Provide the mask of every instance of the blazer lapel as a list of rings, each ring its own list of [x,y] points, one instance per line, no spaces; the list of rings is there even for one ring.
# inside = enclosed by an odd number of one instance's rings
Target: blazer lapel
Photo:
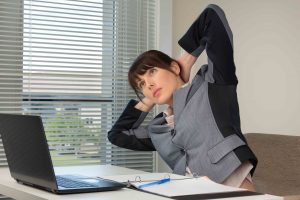
[[[180,115],[188,102],[195,93],[200,87],[204,81],[204,79],[202,76],[197,74],[195,78],[193,79],[192,83],[180,89],[176,90],[173,94],[173,102],[174,120],[175,124],[179,119]],[[204,68],[203,66],[203,70],[206,70],[205,66]]]
[[[173,103],[174,119],[175,125],[178,120],[180,116],[180,114],[183,110],[186,104],[187,96],[190,90],[191,86],[192,85],[189,85],[177,90],[173,93]]]

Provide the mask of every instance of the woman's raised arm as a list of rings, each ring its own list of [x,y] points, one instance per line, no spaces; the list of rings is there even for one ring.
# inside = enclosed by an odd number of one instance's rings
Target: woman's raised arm
[[[211,74],[212,72],[213,81],[214,83],[223,84],[232,84],[236,85],[238,82],[235,72],[235,65],[233,57],[233,36],[227,20],[225,14],[221,8],[216,5],[210,4],[200,15],[193,23],[187,31],[183,36],[178,42],[181,47],[192,56],[198,57],[203,51],[205,48],[208,58],[208,67]],[[190,72],[188,64],[187,67],[183,67],[183,72],[185,80],[187,76],[187,72]],[[183,58],[179,59],[182,60],[187,59],[188,55],[183,55]],[[183,62],[185,65],[186,61]]]

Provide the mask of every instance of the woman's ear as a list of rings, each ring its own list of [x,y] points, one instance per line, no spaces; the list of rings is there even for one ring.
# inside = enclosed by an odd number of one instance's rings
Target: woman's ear
[[[180,67],[178,63],[174,61],[172,61],[171,64],[171,69],[176,75],[180,75],[180,71],[181,71]]]

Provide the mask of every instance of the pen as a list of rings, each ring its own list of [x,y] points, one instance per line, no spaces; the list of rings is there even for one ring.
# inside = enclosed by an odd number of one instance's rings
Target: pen
[[[140,185],[141,186],[138,186],[139,189],[143,189],[142,188],[154,185],[164,184],[162,183],[170,182],[171,179],[169,178],[166,178],[156,181]]]

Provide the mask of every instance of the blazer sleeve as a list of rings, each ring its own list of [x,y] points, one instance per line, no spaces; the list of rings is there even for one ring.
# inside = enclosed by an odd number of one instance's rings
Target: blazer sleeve
[[[232,32],[229,26],[224,13],[222,9],[216,5],[211,4],[207,7],[193,23],[182,37],[178,42],[181,47],[186,51],[191,54],[197,57],[202,53],[205,48],[208,58],[208,69],[211,74],[213,78],[214,83],[221,84],[237,84],[238,82],[235,72],[235,66],[233,56],[233,41]]]
[[[148,113],[147,112],[143,112],[139,110],[134,107],[138,102],[132,99],[128,104],[125,109],[111,129],[108,133],[108,138],[111,143],[117,146],[128,149],[132,150],[149,151],[156,151],[149,136],[147,126],[140,126],[143,121]]]

